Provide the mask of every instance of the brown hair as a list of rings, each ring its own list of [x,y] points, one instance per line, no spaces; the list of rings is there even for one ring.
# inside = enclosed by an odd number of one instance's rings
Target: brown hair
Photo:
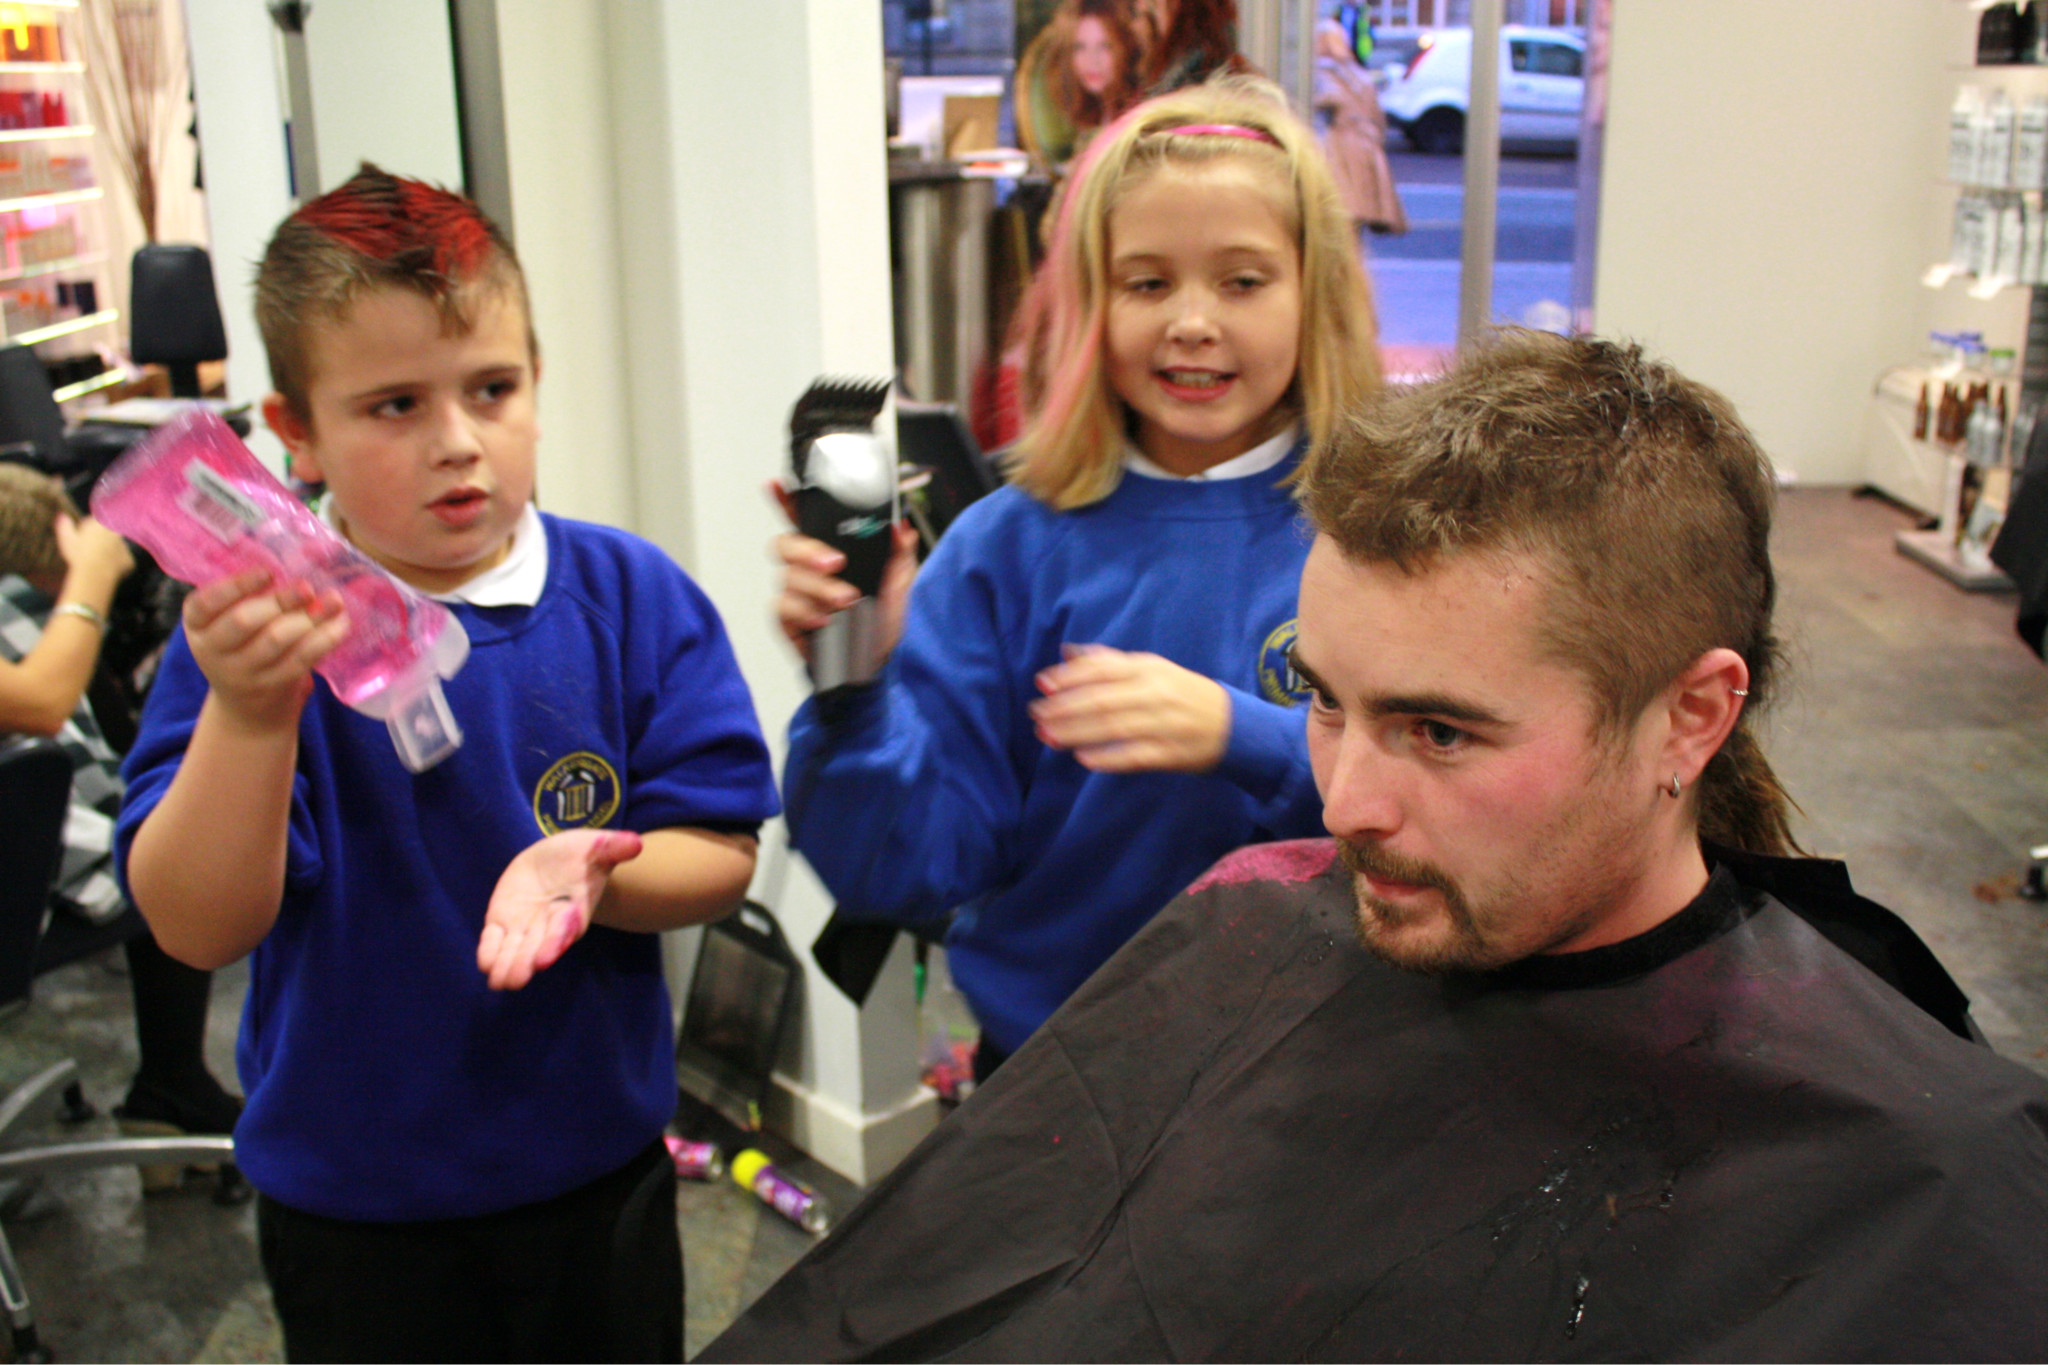
[[[1237,47],[1235,28],[1237,17],[1236,0],[1178,0],[1165,32],[1148,34],[1142,85],[1152,93],[1164,93],[1160,83],[1167,83],[1166,89],[1200,82],[1218,70],[1236,69]]]
[[[28,578],[61,577],[68,567],[58,548],[54,523],[59,512],[76,518],[78,510],[56,478],[19,463],[0,462],[0,574],[17,574]]]
[[[1551,585],[1538,635],[1549,656],[1585,674],[1592,686],[1599,727],[1616,737],[1690,664],[1714,647],[1735,649],[1750,669],[1749,695],[1735,728],[1695,785],[1700,837],[1749,852],[1781,855],[1798,849],[1789,829],[1789,802],[1753,734],[1752,721],[1770,702],[1781,660],[1772,625],[1775,583],[1768,545],[1775,489],[1772,466],[1725,398],[1644,355],[1639,347],[1504,328],[1467,353],[1447,376],[1356,411],[1334,438],[1311,452],[1297,490],[1308,519],[1355,563],[1390,562],[1415,573],[1440,556],[1469,550],[1529,554],[1549,568]]]
[[[1048,506],[1064,511],[1098,502],[1114,490],[1121,476],[1126,413],[1105,378],[1111,216],[1123,196],[1165,165],[1195,166],[1231,157],[1263,169],[1300,253],[1302,320],[1296,378],[1282,401],[1299,413],[1312,440],[1327,439],[1342,413],[1380,385],[1376,325],[1352,226],[1312,135],[1288,111],[1276,88],[1255,78],[1226,77],[1143,103],[1096,136],[1069,181],[1046,261],[1026,296],[1012,333],[1023,350],[1021,385],[1026,423],[1013,451],[1013,480]],[[1272,140],[1174,131],[1198,125],[1230,125],[1264,134]]]
[[[350,180],[300,207],[279,226],[266,249],[256,277],[256,312],[275,388],[302,422],[312,420],[306,394],[311,380],[308,340],[311,328],[338,320],[357,299],[375,289],[396,288],[422,295],[441,309],[445,334],[465,333],[473,327],[479,302],[513,297],[527,318],[529,350],[537,356],[523,274],[508,238],[473,202],[444,188],[390,174],[365,161]]]
[[[1055,47],[1056,58],[1048,74],[1048,86],[1055,102],[1078,131],[1094,130],[1117,117],[1137,101],[1139,90],[1137,69],[1142,55],[1122,0],[1077,0],[1059,16],[1060,40]],[[1082,20],[1094,19],[1102,25],[1116,53],[1116,69],[1109,89],[1099,96],[1085,89],[1074,74],[1072,58]]]

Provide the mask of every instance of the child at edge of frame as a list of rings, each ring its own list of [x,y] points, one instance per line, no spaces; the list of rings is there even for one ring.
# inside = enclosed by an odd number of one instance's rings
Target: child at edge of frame
[[[424,774],[405,770],[382,723],[346,708],[312,669],[349,629],[338,597],[254,573],[199,585],[187,601],[125,768],[129,795],[115,835],[121,879],[170,954],[207,969],[253,954],[237,1061],[249,1103],[235,1133],[239,1163],[257,1188],[260,1254],[291,1360],[681,1360],[683,1281],[672,1168],[661,1139],[676,1102],[671,1016],[656,932],[723,916],[750,882],[759,825],[778,805],[754,707],[715,608],[657,547],[621,531],[541,513],[533,504],[539,362],[522,271],[504,234],[463,197],[365,164],[350,181],[294,211],[274,233],[257,275],[257,310],[275,388],[262,405],[299,478],[327,487],[321,515],[367,556],[452,610],[471,638],[470,658],[445,688],[464,743]]]

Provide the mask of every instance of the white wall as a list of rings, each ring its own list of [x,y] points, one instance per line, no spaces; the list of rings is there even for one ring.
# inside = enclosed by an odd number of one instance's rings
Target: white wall
[[[609,6],[598,0],[551,0],[545,5],[506,3],[499,7],[498,37],[517,250],[526,271],[541,354],[539,499],[549,511],[641,531],[667,519],[664,509],[636,507],[630,483],[637,456],[629,423],[622,307],[627,290],[618,250],[617,192],[623,172],[612,146],[614,119],[605,18]]]
[[[1930,205],[1942,179],[1956,27],[1975,18],[1963,4],[1907,0],[1717,0],[1710,6],[1676,0],[1626,0],[1616,5],[1594,317],[1601,334],[1636,337],[1690,375],[1729,394],[1778,465],[1810,482],[1858,482],[1860,432],[1872,385],[1884,367],[1920,357],[1929,303],[1916,281],[1929,262]]]
[[[417,0],[320,0],[311,6],[305,29],[321,192],[345,182],[365,159],[388,171],[458,188],[463,184],[448,5]]]
[[[185,0],[186,27],[192,62],[194,98],[200,109],[201,162],[205,175],[210,248],[228,337],[227,392],[233,401],[257,401],[269,390],[268,368],[253,312],[253,277],[272,230],[292,207],[284,129],[285,119],[274,26],[262,6],[239,0]],[[274,470],[283,470],[283,449],[259,422],[249,444]]]

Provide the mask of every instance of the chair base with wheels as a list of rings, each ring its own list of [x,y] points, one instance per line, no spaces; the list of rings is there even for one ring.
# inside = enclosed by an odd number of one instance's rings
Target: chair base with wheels
[[[148,1166],[229,1163],[233,1158],[232,1139],[225,1137],[183,1137],[179,1138],[128,1138],[83,1140],[0,1152],[0,1181],[19,1180],[65,1172],[124,1165]],[[43,1120],[56,1109],[69,1121],[81,1121],[94,1113],[83,1097],[75,1064],[67,1059],[49,1067],[0,1100],[0,1139]],[[51,1358],[38,1337],[26,1283],[4,1228],[0,1226],[0,1303],[6,1307],[15,1361],[44,1361]]]
[[[146,928],[132,908],[108,925],[89,926],[66,913],[49,911],[49,898],[61,857],[61,839],[71,786],[71,760],[54,740],[9,738],[0,745],[0,857],[0,979],[0,998],[16,1009],[25,1005],[32,976],[98,949],[113,946]],[[225,1170],[234,1157],[229,1137],[123,1138],[70,1141],[0,1152],[0,1182],[109,1166],[131,1165],[142,1167],[217,1164]],[[0,1099],[0,1142],[45,1122],[54,1112],[75,1123],[95,1116],[84,1097],[75,1063],[67,1059],[48,1067]],[[4,1230],[0,1226],[0,1300],[7,1312],[16,1361],[50,1359],[37,1334],[26,1284]],[[225,1178],[216,1197],[229,1189]]]

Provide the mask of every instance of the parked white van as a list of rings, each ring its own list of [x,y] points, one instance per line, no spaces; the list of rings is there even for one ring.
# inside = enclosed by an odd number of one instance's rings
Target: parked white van
[[[1577,150],[1584,93],[1584,39],[1575,30],[1508,25],[1500,31],[1501,134],[1503,143],[1540,144]],[[1462,151],[1469,96],[1471,29],[1447,28],[1423,34],[1414,56],[1382,93],[1382,104],[1390,120],[1419,152],[1456,155]]]

